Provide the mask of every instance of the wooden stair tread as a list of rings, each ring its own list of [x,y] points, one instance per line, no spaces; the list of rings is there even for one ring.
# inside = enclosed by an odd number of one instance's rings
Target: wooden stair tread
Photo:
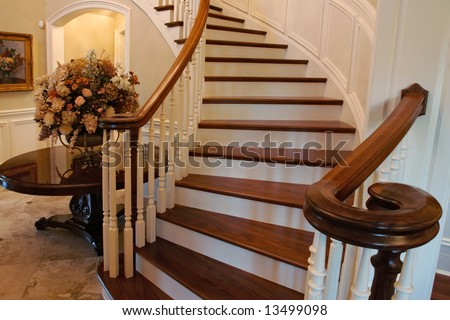
[[[161,6],[156,6],[153,8],[157,11],[167,11],[174,10],[174,5],[159,5]],[[210,5],[209,8],[210,10],[219,11],[217,12],[222,12],[223,10],[222,8],[212,5]]]
[[[304,202],[304,196],[307,189],[308,185],[269,181],[227,177],[205,175],[189,174],[188,176],[176,182],[176,186],[235,197],[297,208],[303,208]]]
[[[132,278],[127,279],[123,276],[123,272],[116,278],[109,278],[109,272],[103,271],[103,261],[97,266],[97,276],[105,289],[114,300],[172,300],[172,298],[138,272],[136,270]],[[124,266],[122,262],[120,266]]]
[[[218,96],[216,97],[203,97],[203,103],[208,104],[220,103],[223,104],[291,104],[314,105],[342,105],[344,100],[324,97],[295,97],[287,96],[289,97],[277,96]]]
[[[215,45],[232,46],[255,47],[264,48],[281,49],[285,49],[289,46],[285,44],[271,43],[259,42],[239,41],[225,40],[207,39],[206,42],[207,45]]]
[[[205,81],[208,82],[215,82],[213,81],[220,82],[300,82],[305,83],[303,82],[314,83],[323,83],[327,82],[327,78],[315,77],[270,77],[264,76],[266,77],[256,76],[205,76]]]
[[[284,59],[262,58],[251,58],[229,57],[205,57],[205,61],[208,62],[213,62],[236,63],[250,63],[273,64],[297,64],[304,65],[308,64],[309,61],[304,59]]]
[[[172,243],[161,238],[157,238],[156,242],[147,245],[143,248],[137,249],[137,252],[145,259],[150,262],[187,288],[203,299],[216,300],[303,300],[303,294],[251,274]]]
[[[230,21],[241,23],[244,23],[245,21],[245,19],[243,19],[231,16],[221,14],[217,13],[212,13],[211,11],[208,15],[208,17],[213,18]]]
[[[260,30],[250,29],[234,27],[226,26],[211,24],[207,24],[206,27],[206,29],[212,30],[216,30],[232,32],[243,33],[259,35],[266,35],[267,33],[266,31]]]
[[[308,265],[307,261],[310,255],[309,248],[313,240],[313,233],[308,231],[300,230],[272,224],[217,213],[194,208],[176,205],[173,209],[168,209],[164,214],[157,214],[157,218],[200,233],[260,254],[292,265],[303,269],[307,269]]]
[[[230,146],[208,145],[197,147],[190,151],[190,156],[212,157],[237,160],[252,161],[270,163],[280,163],[292,165],[304,165],[314,167],[333,167],[338,164],[338,161],[348,156],[351,152],[338,150],[337,151],[320,149],[278,148],[264,148],[249,146]]]
[[[252,130],[288,131],[311,132],[326,132],[331,131],[335,133],[355,133],[355,128],[349,125],[344,122],[331,120],[327,121],[325,120],[321,121],[311,120],[202,120],[199,124],[199,128],[216,129],[229,129]]]

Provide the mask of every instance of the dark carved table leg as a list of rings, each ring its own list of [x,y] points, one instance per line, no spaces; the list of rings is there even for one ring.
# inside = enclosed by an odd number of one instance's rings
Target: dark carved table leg
[[[85,195],[81,195],[73,196],[69,205],[72,215],[63,215],[53,216],[49,218],[42,218],[35,222],[35,226],[38,230],[42,230],[48,227],[57,228],[63,228],[71,231],[83,237],[93,245],[98,255],[101,255],[103,250],[102,245],[102,221],[103,217],[102,206],[102,199],[101,194],[89,194]]]
[[[371,300],[390,300],[395,292],[394,286],[397,276],[401,271],[402,267],[402,262],[400,258],[402,251],[385,251],[379,250],[378,253],[371,258],[371,262],[375,269],[374,280],[373,279],[371,294],[369,298]]]

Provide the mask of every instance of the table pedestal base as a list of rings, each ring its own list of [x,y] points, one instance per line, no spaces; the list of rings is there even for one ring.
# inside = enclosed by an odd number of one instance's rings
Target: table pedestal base
[[[85,238],[95,249],[98,255],[102,255],[103,251],[102,240],[102,222],[103,218],[102,203],[102,199],[101,194],[89,194],[87,195],[77,195],[72,197],[69,206],[72,214],[53,216],[49,218],[42,218],[35,222],[35,227],[39,230],[43,230],[48,227],[55,228],[63,228],[75,233]]]

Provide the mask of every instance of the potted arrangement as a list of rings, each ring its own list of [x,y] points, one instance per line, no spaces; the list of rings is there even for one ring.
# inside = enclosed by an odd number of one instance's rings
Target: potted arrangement
[[[134,112],[138,107],[138,95],[135,90],[135,86],[139,84],[138,77],[132,72],[125,73],[122,67],[116,66],[107,58],[98,57],[93,49],[83,58],[75,59],[65,64],[60,64],[52,74],[42,76],[35,81],[34,101],[36,106],[35,119],[41,129],[38,139],[42,141],[50,138],[53,145],[59,137],[65,136],[71,149],[76,145],[86,145],[86,139],[97,135],[101,136],[101,131],[98,127],[99,118],[113,114]],[[79,142],[81,137],[83,141]]]

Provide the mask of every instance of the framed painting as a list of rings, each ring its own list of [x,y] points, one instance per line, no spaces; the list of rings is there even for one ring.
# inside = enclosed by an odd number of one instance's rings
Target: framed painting
[[[0,31],[0,92],[11,91],[16,91],[33,90],[33,73],[32,50],[32,34],[20,34]]]

